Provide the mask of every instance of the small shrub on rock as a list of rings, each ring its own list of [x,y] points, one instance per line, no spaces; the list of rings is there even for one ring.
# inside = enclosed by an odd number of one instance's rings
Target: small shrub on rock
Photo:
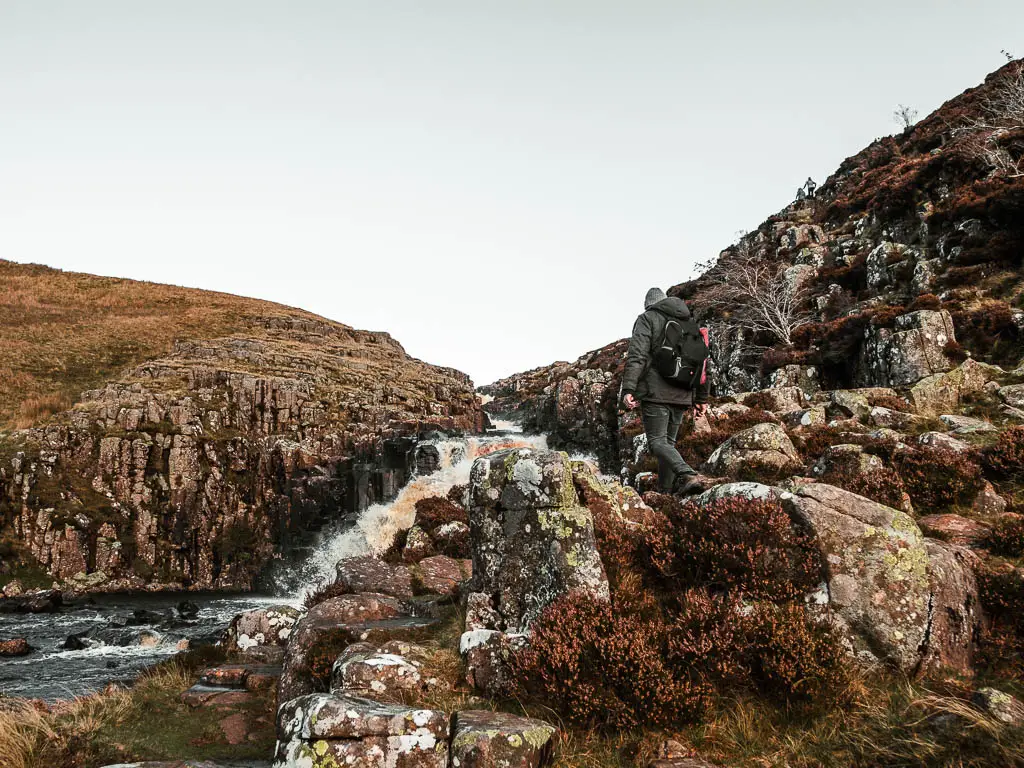
[[[463,507],[444,497],[428,497],[417,501],[415,505],[416,514],[415,521],[424,531],[430,532],[441,525],[455,521],[463,522],[468,524],[468,513]]]
[[[1024,557],[1024,517],[1018,516],[1012,516],[1000,519],[986,536],[983,542],[984,546],[996,555],[1014,558]]]
[[[644,544],[650,568],[649,573],[656,587],[676,592],[695,587],[711,587],[738,592],[752,599],[783,600],[805,594],[821,581],[822,567],[819,554],[810,537],[795,528],[789,517],[778,503],[732,497],[701,506],[664,496],[660,510],[668,524],[648,530]]]
[[[316,588],[305,596],[303,603],[304,609],[308,611],[317,605],[330,599],[346,594],[350,593],[350,589],[338,582],[318,584]]]
[[[1020,482],[1024,477],[1024,427],[1019,426],[1010,428],[1001,432],[994,443],[982,449],[979,453],[980,462],[986,474],[993,480],[999,482]]]
[[[850,457],[850,461],[835,462],[820,478],[822,482],[835,486],[867,498],[884,505],[898,509],[903,505],[905,488],[899,474],[887,467],[874,468],[867,472],[861,471],[857,465],[856,457]]]
[[[745,634],[745,656],[752,679],[761,693],[786,703],[807,706],[817,704],[840,704],[847,700],[851,691],[852,675],[838,631],[832,623],[809,614],[804,606],[794,603],[779,605],[760,603],[754,606],[746,620],[749,629]]]
[[[980,465],[966,454],[943,449],[928,449],[922,448],[895,452],[892,462],[910,496],[917,511],[934,511],[957,505],[969,505],[982,488],[984,482]]]
[[[811,464],[823,455],[828,448],[837,445],[851,442],[848,435],[834,427],[826,425],[814,425],[798,431],[787,431],[790,437],[801,456],[807,464]]]
[[[311,647],[305,658],[305,663],[314,684],[321,691],[329,691],[332,673],[334,664],[337,659],[351,643],[348,632],[340,630],[332,630],[316,641]]]
[[[463,506],[463,502],[466,497],[467,489],[467,485],[463,484],[452,485],[445,497],[454,504],[459,506]]]
[[[1024,677],[1024,576],[1019,569],[1008,567],[1002,570],[987,568],[980,569],[977,576],[981,604],[989,621],[980,645],[979,664],[1001,675],[1008,675],[1019,679]]]

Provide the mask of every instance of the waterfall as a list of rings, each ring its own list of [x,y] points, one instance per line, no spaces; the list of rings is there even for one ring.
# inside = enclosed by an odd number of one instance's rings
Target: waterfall
[[[343,558],[385,552],[392,544],[398,532],[412,527],[415,519],[415,503],[421,499],[446,495],[453,486],[468,483],[472,462],[477,458],[503,449],[526,447],[544,450],[548,447],[545,435],[524,435],[515,424],[502,422],[494,425],[502,432],[479,437],[431,440],[420,444],[434,446],[439,456],[439,468],[433,472],[413,477],[392,501],[372,505],[362,511],[354,524],[343,529],[325,532],[306,560],[288,569],[278,583],[292,585],[283,589],[297,595],[299,600],[322,584],[334,582],[336,563]]]

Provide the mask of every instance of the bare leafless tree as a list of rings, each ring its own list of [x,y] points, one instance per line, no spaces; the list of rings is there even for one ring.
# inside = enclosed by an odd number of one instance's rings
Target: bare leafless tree
[[[1021,133],[1024,129],[1024,64],[1006,75],[994,85],[991,93],[982,103],[981,116],[967,120],[955,133],[966,138],[966,150],[988,165],[995,174],[1011,178],[1024,177],[1024,154],[1019,146],[1022,142]]]
[[[899,104],[892,114],[894,118],[905,130],[913,125],[917,122],[918,110],[903,104]]]
[[[758,334],[768,334],[775,341],[787,345],[792,344],[793,331],[811,321],[808,309],[808,288],[798,275],[787,271],[789,265],[769,258],[759,253],[748,238],[741,238],[737,244],[723,253],[715,263],[709,265],[704,279],[710,286],[701,293],[702,304],[730,322]]]

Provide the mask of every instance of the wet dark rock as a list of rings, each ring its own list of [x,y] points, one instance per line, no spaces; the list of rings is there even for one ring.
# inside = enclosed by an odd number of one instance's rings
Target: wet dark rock
[[[10,597],[0,600],[0,613],[44,613],[56,611],[63,605],[63,594],[58,590],[46,590],[44,591],[27,593],[14,597]]]

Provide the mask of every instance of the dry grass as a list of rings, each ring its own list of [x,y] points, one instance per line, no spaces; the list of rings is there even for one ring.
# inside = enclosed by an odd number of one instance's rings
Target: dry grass
[[[185,662],[177,660],[161,664],[141,676],[132,688],[110,686],[102,692],[55,705],[49,712],[39,710],[25,702],[13,701],[6,705],[0,700],[0,766],[5,768],[79,768],[143,760],[207,759],[261,759],[270,754],[273,741],[272,727],[268,725],[256,743],[233,748],[223,740],[216,721],[225,715],[206,709],[191,710],[179,701],[180,693],[194,682],[195,674]],[[259,705],[269,724],[271,704],[268,699]]]
[[[15,429],[22,429],[30,427],[45,420],[54,414],[64,411],[70,408],[72,404],[70,397],[62,393],[51,393],[40,395],[32,395],[23,400],[19,407],[17,416],[14,421]]]
[[[48,715],[25,702],[19,701],[0,702],[0,764],[6,768],[36,768],[40,763],[40,759],[47,750],[47,744],[56,737]]]
[[[23,265],[0,259],[0,428],[29,426],[72,404],[84,390],[96,387],[137,364],[172,351],[175,340],[217,338],[247,329],[255,318],[288,314],[312,319],[317,316],[268,302],[208,291],[61,271],[38,265]]]

